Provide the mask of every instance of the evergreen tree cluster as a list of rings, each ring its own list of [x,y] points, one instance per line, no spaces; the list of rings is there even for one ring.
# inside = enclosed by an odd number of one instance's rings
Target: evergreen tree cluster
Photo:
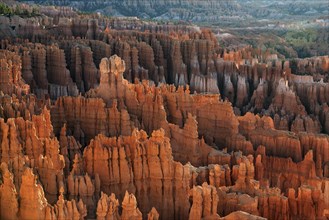
[[[9,7],[7,4],[0,2],[0,15],[8,16],[9,17],[15,15],[22,17],[34,17],[39,15],[38,10],[37,8],[33,7],[32,10],[28,10],[27,8],[22,8],[22,7],[18,5],[14,8],[13,7]]]

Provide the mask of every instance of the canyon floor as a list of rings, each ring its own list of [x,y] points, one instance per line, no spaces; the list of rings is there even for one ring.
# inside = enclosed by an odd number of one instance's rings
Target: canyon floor
[[[254,45],[229,46],[233,41],[226,41],[224,46],[220,40],[230,35],[217,29],[198,27],[192,24],[140,20],[136,18],[111,18],[98,14],[78,12],[69,7],[39,6],[37,10],[31,5],[9,1],[0,5],[0,65],[0,219],[53,220],[57,219],[140,220],[176,219],[205,220],[329,220],[329,55],[289,59],[268,48],[259,48]]]

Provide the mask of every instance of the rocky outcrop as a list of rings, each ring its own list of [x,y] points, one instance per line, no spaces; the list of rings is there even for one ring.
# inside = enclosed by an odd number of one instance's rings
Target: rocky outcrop
[[[163,106],[163,101],[158,91],[152,86],[145,83],[133,85],[130,84],[122,77],[125,70],[125,62],[120,58],[114,55],[110,59],[104,58],[100,64],[101,80],[99,87],[93,90],[90,90],[87,94],[88,97],[99,97],[103,99],[107,106],[113,106],[114,108],[118,105],[119,109],[127,109],[130,114],[136,116],[141,122],[141,127],[150,133],[154,130],[162,127],[165,128],[167,123],[166,118],[166,113]]]
[[[96,214],[96,205],[99,198],[100,192],[100,181],[97,175],[96,175],[94,179],[91,179],[88,174],[83,175],[83,166],[80,166],[81,170],[78,169],[79,164],[77,164],[77,160],[75,160],[75,163],[72,172],[68,175],[67,180],[67,194],[69,199],[71,199],[75,200],[80,199],[85,204],[87,213],[86,212],[88,218],[95,218]]]
[[[120,217],[119,210],[119,202],[115,195],[113,193],[109,196],[103,192],[101,198],[98,203],[97,208],[97,219],[101,220],[104,219],[132,219],[141,220],[142,218],[142,214],[137,207],[137,202],[135,196],[132,194],[130,194],[126,191],[121,207],[122,207],[122,213]],[[147,219],[152,220],[157,220],[159,219],[159,215],[156,209],[153,207],[147,216]]]
[[[40,184],[37,185],[36,182],[35,177],[31,169],[26,169],[22,177],[22,184],[20,188],[20,204],[19,217],[23,219],[33,218],[34,219],[45,219],[46,217],[47,201],[45,197],[44,196],[44,192]]]
[[[305,110],[300,101],[294,92],[288,88],[288,81],[284,81],[283,79],[280,79],[279,83],[276,89],[274,99],[273,97],[272,105],[269,107],[270,111],[274,111],[274,112],[278,111],[275,109],[280,109],[281,113],[281,115],[288,114],[296,114],[304,115],[306,114]]]
[[[123,82],[125,82],[122,75],[125,70],[125,64],[123,60],[117,56],[112,56],[110,60],[106,58],[102,59],[100,66],[100,84],[98,88],[93,91],[90,91],[90,95],[102,98],[109,107],[113,99],[123,99],[125,94],[125,87]]]
[[[12,52],[6,51],[0,51],[0,71],[1,69],[0,76],[1,74],[0,83],[1,91],[6,94],[16,94],[20,96],[22,94],[28,94],[29,92],[29,85],[25,84],[24,79],[23,81],[21,73],[22,63],[21,58],[16,54]]]
[[[208,165],[208,159],[210,152],[214,152],[212,148],[205,143],[203,139],[200,140],[198,137],[198,133],[197,128],[198,128],[196,119],[188,112],[188,117],[184,125],[183,129],[180,129],[179,126],[173,124],[169,124],[170,132],[169,136],[170,138],[173,154],[175,160],[184,163],[190,162],[190,163],[195,166]]]
[[[49,93],[51,98],[54,99],[61,96],[78,96],[78,91],[77,86],[73,83],[69,70],[66,69],[66,64],[64,51],[54,46],[48,46],[46,52],[47,50],[47,76],[49,84]]]
[[[1,165],[2,183],[0,187],[0,202],[1,200],[0,207],[0,213],[1,219],[8,219],[17,218],[18,216],[18,212],[19,206],[18,208],[17,192],[13,181],[13,174],[9,172],[7,165],[8,164],[2,163]]]
[[[130,135],[135,125],[134,121],[130,117],[126,109],[118,110],[117,102],[113,102],[113,106],[111,108],[107,108],[103,100],[94,98],[86,98],[79,96],[77,97],[63,97],[58,99],[51,110],[53,121],[54,130],[55,134],[59,134],[63,125],[66,124],[67,129],[71,131],[72,136],[84,146],[88,143],[90,139],[101,133],[108,136]],[[136,127],[138,127],[137,123]]]
[[[99,68],[99,64],[100,64],[102,58],[106,57],[110,57],[111,55],[111,46],[108,44],[102,41],[95,40],[91,40],[89,44],[90,44],[91,49],[93,53],[93,56],[94,62],[97,68]]]
[[[36,83],[36,85],[33,89],[37,96],[41,98],[41,97],[45,97],[46,94],[48,94],[48,81],[46,67],[46,52],[45,48],[40,45],[38,45],[33,49],[31,50],[32,68],[33,77]]]
[[[96,87],[98,84],[97,79],[99,78],[98,75],[98,71],[94,63],[93,58],[93,53],[89,47],[84,46],[80,45],[77,45],[69,47],[71,51],[70,57],[71,61],[70,60],[71,67],[70,72],[72,77],[80,92],[83,93],[91,89]]]
[[[329,159],[327,153],[326,153],[329,146],[329,141],[328,136],[302,133],[299,135],[301,146],[303,150],[304,156],[307,152],[311,150],[313,151],[313,156],[316,168],[316,172],[317,176],[322,177],[322,173],[324,168],[324,164],[326,164]]]
[[[32,67],[32,61],[31,56],[29,52],[30,51],[24,51],[21,60],[22,58],[22,69],[21,73],[22,77],[29,86],[30,84],[30,87],[34,87],[35,86],[35,82],[33,78]]]
[[[250,139],[254,146],[254,149],[260,145],[266,146],[266,153],[270,155],[281,157],[291,158],[295,161],[298,162],[302,160],[303,154],[300,142],[297,135],[282,131],[275,130],[256,129],[250,133]]]
[[[217,209],[218,199],[216,188],[208,185],[205,183],[201,186],[194,187],[191,191],[193,202],[189,215],[189,219],[201,219],[205,218],[218,219],[219,217],[217,213]]]
[[[322,125],[324,133],[329,134],[329,109],[327,104],[323,104],[320,112],[320,121]]]
[[[0,19],[6,25],[16,26],[17,34],[28,39],[0,40],[0,64],[1,68],[0,97],[0,159],[2,163],[0,179],[0,218],[45,219],[168,219],[263,219],[259,216],[270,219],[325,219],[329,212],[329,175],[328,136],[324,134],[329,130],[327,67],[327,57],[298,60],[299,64],[280,60],[277,55],[251,47],[229,50],[219,47],[216,37],[211,31],[184,25],[161,24],[132,19],[104,18],[100,15],[79,15],[69,9],[46,7],[47,15],[24,19],[13,15],[10,19]],[[301,76],[296,71],[313,73]],[[200,6],[207,3],[195,3]]]
[[[234,115],[231,103],[219,101],[218,95],[190,95],[188,87],[185,91],[180,87],[177,91],[168,89],[166,93],[164,94],[167,100],[168,118],[169,121],[179,125],[183,125],[183,119],[187,118],[188,113],[195,115],[198,123],[198,131],[199,135],[202,135],[208,144],[216,143],[218,147],[224,145],[226,136],[235,136],[238,132],[238,122]]]
[[[266,219],[258,216],[252,215],[246,212],[240,211],[235,211],[237,212],[232,212],[232,213],[222,218],[219,219],[224,220],[231,220],[240,219],[257,220],[262,220]]]
[[[59,139],[60,149],[60,154],[64,156],[65,162],[65,170],[66,174],[68,174],[78,158],[81,157],[82,153],[82,147],[80,143],[76,141],[76,139],[72,136],[67,136],[66,124],[65,123],[61,130]]]
[[[322,74],[328,71],[329,69],[329,57],[327,56],[321,56],[317,57],[313,57],[304,59],[297,59],[293,60],[293,65],[297,67],[294,69],[294,73],[297,74],[305,74],[305,73],[309,74],[313,74],[318,73]]]
[[[19,201],[16,191],[12,176],[5,163],[2,163],[1,167],[4,181],[1,187],[1,210],[0,215],[5,219],[19,218],[22,219],[57,219],[61,218],[72,219],[83,219],[86,215],[86,208],[81,199],[77,204],[74,200],[70,201],[63,200],[63,194],[60,195],[57,202],[54,206],[49,205],[46,198],[45,198],[43,189],[41,185],[36,183],[36,177],[30,168],[26,168],[23,174],[19,194]]]
[[[120,200],[124,197],[123,192],[127,190],[135,194],[141,211],[146,214],[153,206],[158,210],[161,217],[166,218],[170,218],[187,217],[189,208],[188,197],[190,174],[189,167],[173,161],[169,139],[165,137],[164,130],[154,131],[149,139],[145,132],[135,130],[131,136],[115,138],[107,138],[101,135],[97,136],[84,150],[84,158],[87,173],[92,176],[98,173],[101,184],[101,190],[104,192],[114,192]],[[168,211],[175,210],[175,212]]]

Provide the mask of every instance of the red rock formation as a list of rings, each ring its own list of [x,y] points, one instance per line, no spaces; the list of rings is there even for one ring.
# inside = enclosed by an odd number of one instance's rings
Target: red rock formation
[[[8,219],[16,218],[25,219],[55,219],[59,218],[76,219],[83,219],[86,215],[86,208],[80,199],[78,204],[74,200],[70,201],[63,200],[63,194],[60,195],[56,205],[52,206],[47,203],[47,200],[44,196],[44,192],[42,186],[36,183],[36,177],[30,168],[26,168],[23,174],[19,194],[19,201],[17,195],[15,186],[13,183],[13,178],[5,163],[2,163],[1,167],[4,181],[1,187],[0,195],[1,205],[1,213],[0,211],[1,218]]]
[[[79,174],[78,171],[75,167],[67,178],[67,190],[68,198],[71,199],[77,199],[79,198],[86,206],[87,211],[88,215],[88,218],[95,218],[96,210],[96,205],[99,198],[100,191],[99,186],[100,184],[98,176],[95,176],[95,179],[91,179],[88,174],[84,175],[83,176],[80,172]],[[82,165],[81,168],[83,168]]]
[[[66,133],[66,125],[65,123],[61,130],[60,135],[59,141],[60,147],[60,154],[64,156],[65,162],[65,170],[66,174],[68,174],[72,165],[75,165],[72,163],[71,165],[71,162],[75,162],[75,160],[80,156],[81,158],[82,153],[81,149],[82,147],[80,143],[76,141],[76,139],[72,136],[67,136]],[[79,172],[78,172],[79,174],[81,173]]]
[[[120,202],[116,199],[115,194],[112,193],[111,196],[107,196],[106,194],[102,192],[100,200],[98,201],[97,208],[97,220],[102,220],[110,218],[113,219],[119,219],[120,217],[118,209],[119,203]]]
[[[132,85],[122,78],[125,68],[125,64],[118,56],[113,56],[109,59],[103,59],[100,65],[101,78],[101,82],[99,87],[93,90],[90,90],[87,94],[88,97],[100,97],[106,102],[107,106],[111,106],[118,102],[120,110],[126,106],[129,113],[136,116],[141,122],[141,127],[150,133],[154,130],[165,126],[166,120],[166,114],[163,105],[163,101],[157,89],[153,86],[147,85],[147,83]]]
[[[329,146],[329,141],[328,136],[321,135],[309,134],[302,133],[298,135],[300,140],[302,150],[304,155],[310,150],[314,151],[313,152],[313,155],[316,168],[316,172],[317,176],[322,177],[323,175],[323,167],[325,163],[329,160],[328,150]]]
[[[139,55],[139,61],[142,67],[148,70],[148,72],[149,78],[155,81],[155,69],[156,67],[154,61],[154,55],[152,47],[147,44],[144,42],[143,42],[138,45]],[[144,78],[139,78],[142,79]]]
[[[299,117],[301,116],[297,117],[296,117],[291,126],[291,131],[296,133],[301,132],[316,133],[316,134],[321,132],[321,125],[318,119],[307,116]]]
[[[268,92],[268,84],[262,80],[261,79],[258,85],[256,90],[254,90],[254,92],[252,96],[250,101],[252,106],[253,106],[252,111],[256,112],[256,113],[261,111],[265,107],[265,103]]]
[[[86,34],[86,38],[91,39],[95,39],[97,38],[99,33],[98,24],[98,20],[96,19],[92,19],[88,20],[88,28]]]
[[[217,213],[217,208],[218,198],[216,188],[208,185],[209,184],[205,183],[201,186],[193,187],[192,191],[191,189],[191,194],[193,199],[193,203],[189,214],[189,219],[202,219],[207,218],[214,219],[219,218],[218,214]]]
[[[281,79],[276,89],[274,99],[273,97],[272,103],[269,107],[269,111],[272,112],[279,113],[281,116],[293,114],[296,115],[305,115],[306,113],[304,106],[303,106],[298,97],[294,92],[287,87],[288,81],[283,81],[285,80]]]
[[[0,51],[0,71],[1,69],[0,76],[1,74],[0,83],[1,91],[6,94],[16,94],[20,96],[22,94],[28,94],[29,92],[29,87],[24,81],[22,78],[21,73],[22,64],[21,59],[18,55],[12,52],[6,51]]]
[[[34,79],[36,83],[36,88],[34,90],[37,96],[40,97],[44,97],[45,94],[48,94],[48,82],[46,68],[46,52],[45,48],[41,47],[41,44],[34,49],[31,50],[32,62],[32,71]]]
[[[111,105],[111,101],[116,98],[121,99],[123,98],[125,94],[124,93],[125,87],[123,83],[122,84],[123,80],[125,82],[122,75],[125,70],[125,64],[118,56],[114,56],[109,60],[106,58],[102,59],[102,60],[100,64],[100,73],[101,71],[100,79],[100,83],[99,88],[95,89],[94,93],[96,93],[96,96],[100,97],[105,101],[108,106]],[[89,93],[93,94],[93,91]]]
[[[254,198],[246,194],[238,194],[230,192],[228,188],[224,187],[222,187],[217,189],[218,194],[219,198],[218,207],[218,213],[223,216],[231,216],[229,215],[235,216],[234,212],[239,210],[255,215],[259,215],[258,206],[258,202],[257,198]]]
[[[80,97],[63,97],[57,100],[57,101],[51,110],[53,121],[55,134],[59,134],[61,128],[66,123],[67,127],[72,133],[75,139],[79,141],[83,146],[92,138],[101,133],[109,136],[130,135],[135,125],[130,118],[130,116],[125,109],[119,110],[118,109],[115,101],[112,108],[105,108],[105,103],[100,99],[93,99]]]
[[[301,161],[303,154],[301,144],[299,140],[297,135],[288,132],[275,130],[256,129],[250,133],[250,139],[254,146],[254,149],[260,145],[266,146],[266,153],[270,155],[281,157],[291,158],[297,162]]]
[[[10,219],[17,218],[18,216],[18,208],[17,194],[15,186],[13,182],[13,174],[8,171],[8,169],[7,164],[3,163],[1,165],[1,170],[3,182],[1,186],[0,187],[0,215],[1,219]]]
[[[329,109],[327,104],[323,104],[325,105],[322,105],[322,108],[320,112],[320,122],[322,123],[323,129],[326,134],[329,134]]]
[[[266,219],[258,216],[252,215],[246,212],[240,211],[235,211],[237,212],[232,212],[232,213],[220,219],[223,220],[232,220],[239,219],[256,220],[262,220]]]
[[[22,60],[22,76],[25,81],[28,85],[31,85],[31,87],[35,86],[35,83],[33,79],[32,69],[32,65],[31,56],[28,51],[24,51],[23,53]]]
[[[101,184],[101,190],[105,192],[114,192],[119,198],[123,198],[123,191],[127,190],[135,194],[138,202],[143,213],[151,209],[150,205],[155,207],[163,218],[174,218],[174,213],[168,210],[176,210],[175,215],[182,217],[187,217],[189,208],[187,193],[189,189],[189,184],[190,174],[188,166],[184,166],[172,160],[170,143],[168,138],[164,137],[164,131],[154,131],[149,139],[144,131],[135,131],[132,136],[115,138],[107,138],[101,135],[97,136],[84,151],[84,157],[86,170],[89,175],[93,176],[97,173],[99,175]]]
[[[90,48],[81,46],[77,45],[79,46],[72,46],[71,49],[71,68],[70,70],[73,77],[73,79],[77,86],[79,90],[83,93],[88,90],[97,86],[98,71],[93,61],[93,54]]]
[[[295,80],[294,84],[296,87],[296,91],[301,100],[306,108],[307,109],[312,113],[316,113],[317,114],[319,110],[321,104],[328,103],[329,99],[328,93],[329,91],[329,83],[325,83],[324,84],[323,79],[318,82],[313,82],[313,77],[312,80],[311,80],[304,82],[305,80],[301,81],[297,81]]]
[[[225,138],[228,136],[235,136],[238,132],[238,120],[235,118],[231,104],[227,102],[220,102],[218,95],[190,95],[188,88],[184,91],[181,87],[176,91],[171,92],[170,89],[172,88],[167,88],[165,95],[167,101],[169,117],[169,121],[179,125],[183,124],[183,119],[187,117],[188,112],[196,115],[198,123],[198,129],[199,135],[203,136],[207,143],[215,143],[219,146],[225,145]]]
[[[319,73],[324,73],[329,71],[329,57],[327,56],[321,56],[319,57],[315,57],[303,59],[297,59],[293,61],[296,62],[297,69],[296,67],[295,73],[302,74],[306,73],[310,74]]]
[[[94,15],[78,15],[71,10],[46,7],[46,15],[30,18],[0,18],[4,25],[16,26],[17,33],[29,40],[1,40],[0,65],[2,70],[0,80],[0,157],[2,164],[0,192],[0,218],[45,219],[80,219],[86,218],[109,219],[223,219],[263,219],[259,216],[271,219],[325,219],[329,212],[329,148],[328,136],[319,133],[329,131],[328,90],[327,75],[329,66],[328,57],[322,57],[283,62],[274,54],[249,47],[229,50],[219,48],[215,36],[208,30],[196,31],[195,27],[164,25],[137,20],[109,19]],[[29,93],[28,87],[24,80],[29,84],[34,95]],[[311,74],[300,76],[291,73],[307,73]]]
[[[102,58],[106,57],[110,57],[111,55],[111,49],[110,45],[105,43],[105,42],[93,40],[90,41],[90,46],[92,50],[93,54],[94,64],[95,62],[96,67],[99,67],[99,65],[101,61]]]
[[[148,220],[158,220],[159,219],[159,215],[157,211],[153,206],[150,212],[149,211],[147,218],[148,216]]]
[[[180,50],[180,42],[178,41],[173,41],[171,45],[170,61],[170,65],[169,68],[171,72],[172,73],[168,75],[168,82],[172,82],[176,84],[174,85],[183,85],[187,84],[188,80],[186,66],[183,62],[182,60],[182,56]]]
[[[122,213],[120,217],[119,210],[119,202],[116,198],[115,194],[112,193],[109,197],[104,193],[103,192],[101,198],[98,202],[97,209],[97,218],[98,220],[107,219],[130,219],[141,220],[142,218],[142,214],[137,207],[137,202],[135,197],[133,194],[129,194],[126,190],[126,193],[122,202]],[[148,215],[148,219],[151,220],[157,220],[159,219],[159,215],[156,209],[153,207],[149,213]]]
[[[241,76],[238,76],[237,89],[237,96],[235,106],[238,106],[236,107],[240,108],[247,104],[248,100],[248,95],[249,91],[248,87],[246,83],[246,78]]]
[[[54,46],[50,46],[48,47],[47,48],[47,77],[50,84],[49,85],[49,93],[51,98],[54,99],[61,96],[76,96],[78,95],[78,91],[77,87],[73,82],[69,72],[66,68],[66,64],[64,51]]]
[[[42,188],[40,184],[36,184],[36,180],[34,175],[31,169],[27,168],[24,173],[22,177],[22,184],[20,188],[20,197],[19,210],[18,214],[20,219],[43,219],[56,218],[83,219],[86,214],[86,209],[81,200],[78,204],[74,201],[66,201],[63,199],[63,195],[59,195],[59,199],[54,207],[52,207],[48,204],[46,199]],[[63,210],[67,210],[66,212]]]
[[[183,163],[189,162],[195,166],[208,165],[208,158],[212,152],[214,152],[212,148],[205,143],[204,140],[198,140],[198,133],[197,128],[198,128],[196,119],[189,112],[183,129],[180,129],[177,125],[169,124],[170,132],[168,135],[171,140],[171,144],[173,152],[174,159]]]

